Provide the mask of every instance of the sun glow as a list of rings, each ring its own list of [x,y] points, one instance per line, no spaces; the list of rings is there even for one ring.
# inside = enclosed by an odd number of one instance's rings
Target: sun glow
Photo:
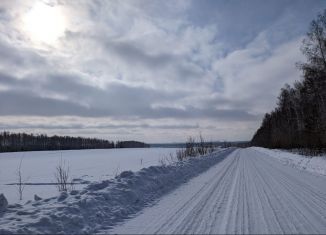
[[[23,18],[23,27],[26,32],[32,41],[41,43],[52,44],[56,42],[58,38],[64,35],[66,27],[66,21],[65,16],[61,8],[57,6],[50,6],[46,4],[41,2],[37,2],[31,9]]]

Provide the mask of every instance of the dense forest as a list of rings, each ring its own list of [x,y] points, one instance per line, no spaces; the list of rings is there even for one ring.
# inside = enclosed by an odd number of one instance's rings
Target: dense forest
[[[115,148],[144,148],[149,147],[151,146],[142,142],[134,141],[118,141],[115,146],[117,147]]]
[[[319,14],[317,18],[311,22],[310,28],[302,44],[301,50],[306,57],[306,62],[298,65],[304,75],[301,81],[296,81],[293,86],[287,84],[282,89],[278,98],[278,103],[276,108],[270,113],[265,114],[265,116],[260,127],[255,134],[252,140],[252,145],[273,148],[300,148],[321,149],[326,148],[326,54],[326,9],[323,14]]]
[[[115,144],[115,143],[111,141],[93,138],[74,137],[66,136],[53,136],[49,137],[46,135],[37,135],[22,133],[16,133],[2,132],[0,135],[0,152],[25,151],[55,150],[62,150],[85,149],[107,149],[112,148],[143,147],[147,147],[149,146],[141,142],[133,141],[120,141]]]

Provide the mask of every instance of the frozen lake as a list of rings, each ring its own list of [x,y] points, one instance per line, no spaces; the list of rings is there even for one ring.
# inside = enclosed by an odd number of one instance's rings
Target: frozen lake
[[[160,164],[158,160],[175,153],[176,148],[133,148],[129,149],[107,149],[85,150],[46,151],[30,152],[0,153],[0,193],[4,193],[10,203],[14,203],[19,202],[17,185],[6,185],[18,182],[17,171],[21,160],[22,161],[21,170],[23,181],[31,185],[25,185],[22,202],[29,200],[33,200],[35,194],[43,198],[50,197],[56,195],[58,191],[55,185],[55,174],[56,168],[61,160],[69,167],[70,175],[70,179],[80,179],[80,182],[87,181],[98,181],[115,177],[116,174],[126,170],[138,171],[142,168]],[[83,185],[74,185],[77,189],[83,187]]]

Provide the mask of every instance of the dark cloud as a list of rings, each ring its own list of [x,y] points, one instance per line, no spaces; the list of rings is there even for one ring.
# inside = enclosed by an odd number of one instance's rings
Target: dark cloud
[[[14,87],[19,86],[26,85],[29,84],[23,81],[20,81],[13,76],[10,75],[2,72],[0,72],[0,84],[10,86],[16,86]]]
[[[229,110],[207,109],[196,108],[191,106],[186,107],[186,109],[171,108],[167,107],[156,108],[152,108],[149,102],[140,103],[145,100],[146,95],[137,100],[123,98],[125,102],[119,102],[120,97],[115,97],[117,99],[107,100],[107,106],[97,107],[89,107],[74,103],[68,100],[60,100],[51,98],[39,97],[33,94],[11,91],[2,91],[0,94],[0,115],[19,115],[24,116],[28,115],[49,116],[65,116],[100,117],[129,117],[133,116],[139,118],[171,118],[180,119],[203,118],[209,118],[219,120],[240,120],[244,121],[249,120],[255,120],[256,116],[249,113],[243,110]],[[141,94],[133,90],[138,97]],[[117,105],[114,101],[117,100]]]
[[[201,127],[198,125],[187,125],[183,124],[179,125],[160,125],[138,124],[96,124],[90,125],[86,123],[82,124],[81,123],[77,124],[74,124],[70,123],[65,125],[63,124],[35,124],[31,123],[15,124],[0,123],[0,128],[5,129],[59,129],[63,130],[67,129],[71,130],[76,129],[78,130],[83,129],[133,129],[137,128],[146,129],[168,129],[166,130],[173,129],[197,129]]]
[[[28,92],[24,93],[15,91],[0,91],[0,115],[30,115],[43,116],[78,115],[86,115],[90,112],[86,107],[66,101],[48,98],[43,97],[39,97],[35,95]]]
[[[175,101],[183,97],[186,94],[180,93],[173,93],[161,90],[159,90],[142,86],[127,86],[129,85],[114,82],[109,84],[103,88],[99,88],[81,83],[77,75],[53,74],[48,76],[49,80],[45,83],[44,88],[50,91],[65,95],[81,102],[85,102],[89,106],[93,108],[92,112],[93,112],[100,116],[106,115],[125,116],[131,115],[136,116],[146,116],[146,114],[150,113],[150,107],[153,103],[161,101]]]
[[[122,117],[126,118],[130,117],[159,119],[163,118],[186,119],[193,119],[208,118],[216,120],[244,120],[242,121],[256,120],[257,116],[253,115],[242,109],[218,109],[212,105],[214,101],[217,104],[228,104],[233,102],[229,100],[217,100],[213,101],[209,99],[204,101],[200,108],[194,106],[188,105],[183,108],[165,107],[152,107],[155,103],[171,101],[171,104],[189,95],[188,93],[172,93],[151,88],[130,86],[119,83],[111,83],[104,88],[99,88],[81,83],[82,79],[75,74],[55,73],[47,74],[42,83],[37,83],[33,88],[33,76],[22,79],[18,79],[10,75],[4,73],[0,73],[0,84],[7,85],[9,90],[0,92],[0,115],[20,115],[61,116],[102,117]],[[60,95],[68,98],[64,99],[57,99],[46,96],[47,93]],[[36,93],[38,88],[42,92]]]
[[[124,59],[130,63],[135,64],[140,63],[154,68],[163,67],[170,63],[171,62],[175,62],[176,58],[170,54],[165,53],[159,54],[151,54],[147,53],[139,48],[134,44],[131,43],[133,42],[116,42],[112,41],[106,43],[106,47],[110,52],[113,51]]]
[[[108,41],[108,39],[102,39],[105,46],[109,53],[109,54],[114,53],[125,61],[129,64],[134,66],[139,65],[146,67],[146,69],[157,70],[157,74],[161,70],[163,70],[170,66],[170,69],[176,73],[178,78],[183,81],[186,81],[192,78],[196,78],[198,79],[203,75],[201,71],[192,64],[187,62],[184,58],[177,55],[172,54],[173,51],[166,53],[160,53],[154,54],[148,53],[145,49],[138,47],[136,42],[130,41],[121,42],[113,41]]]
[[[9,68],[17,67],[28,70],[29,68],[33,68],[33,70],[36,66],[40,66],[40,68],[44,67],[47,63],[47,59],[41,56],[41,55],[30,49],[22,48],[18,48],[12,45],[11,45],[0,37],[0,64],[3,65],[9,66]]]
[[[186,106],[186,108],[182,109],[166,107],[162,108],[154,109],[153,116],[157,118],[161,118],[170,117],[182,119],[203,118],[208,118],[218,120],[222,120],[233,121],[240,120],[245,121],[256,120],[258,117],[255,115],[251,114],[244,110],[224,109],[217,109],[212,107],[210,108],[198,108],[191,106]]]

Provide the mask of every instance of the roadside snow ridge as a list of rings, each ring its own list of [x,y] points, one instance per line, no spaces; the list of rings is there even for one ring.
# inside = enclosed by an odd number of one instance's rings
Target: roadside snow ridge
[[[0,213],[0,234],[16,233],[66,233],[70,234],[93,233],[110,228],[118,222],[129,217],[143,208],[151,204],[161,196],[174,189],[226,158],[234,149],[226,149],[217,151],[209,155],[198,158],[193,158],[167,166],[152,166],[148,168],[144,168],[138,172],[126,171],[122,173],[114,179],[90,184],[85,190],[79,191],[73,191],[68,194],[64,192],[57,197],[28,202],[24,205],[15,204],[9,205],[5,213]]]

